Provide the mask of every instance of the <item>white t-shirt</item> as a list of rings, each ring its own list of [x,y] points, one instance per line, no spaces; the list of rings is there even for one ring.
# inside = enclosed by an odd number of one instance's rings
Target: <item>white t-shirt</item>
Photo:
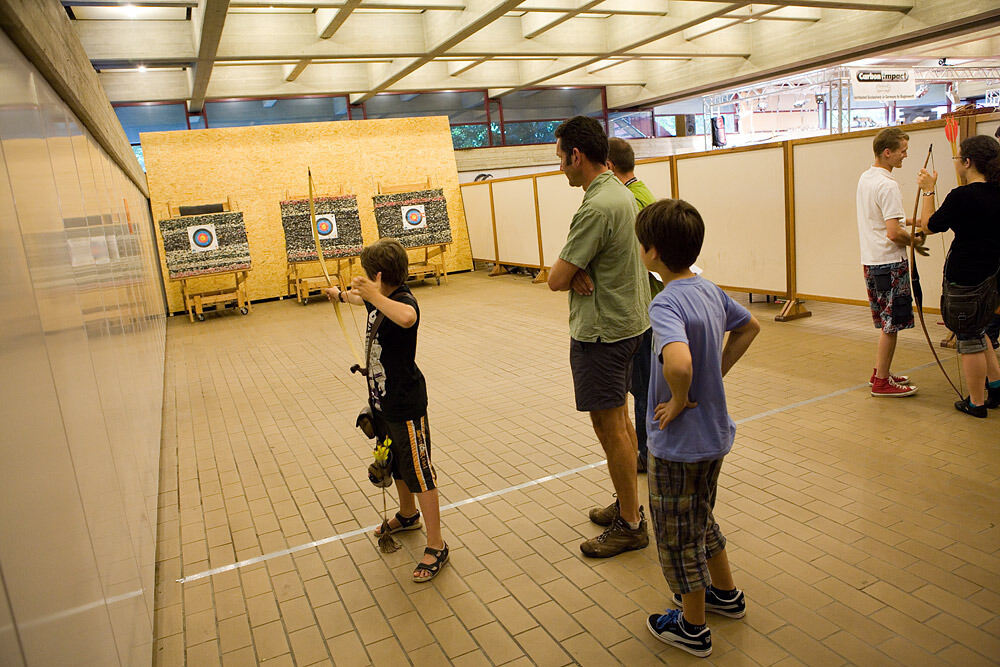
[[[856,205],[862,265],[876,265],[900,262],[905,259],[905,248],[894,243],[887,237],[885,221],[891,219],[905,219],[900,187],[889,171],[880,167],[872,166],[861,175],[858,183]]]

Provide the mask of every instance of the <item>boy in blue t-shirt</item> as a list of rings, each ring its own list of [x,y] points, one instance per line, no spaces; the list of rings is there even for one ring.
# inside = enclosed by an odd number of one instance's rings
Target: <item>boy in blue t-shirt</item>
[[[727,411],[723,377],[748,348],[761,327],[756,319],[714,284],[689,271],[701,251],[705,227],[699,212],[685,201],[664,199],[642,209],[635,224],[645,266],[662,277],[665,289],[652,300],[649,309],[654,341],[646,420],[649,452],[648,473],[651,512],[661,566],[675,602],[680,608],[649,616],[646,626],[660,640],[702,658],[712,653],[711,634],[706,624],[705,610],[739,619],[745,614],[745,596],[735,585],[726,554],[725,539],[713,515],[719,474],[723,458],[732,448],[736,428]],[[726,331],[732,332],[723,346]]]

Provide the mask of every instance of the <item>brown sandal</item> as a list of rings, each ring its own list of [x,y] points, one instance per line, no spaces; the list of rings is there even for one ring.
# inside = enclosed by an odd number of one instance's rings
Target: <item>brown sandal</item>
[[[405,531],[419,530],[422,526],[420,522],[420,513],[419,511],[414,515],[409,517],[405,517],[398,512],[395,514],[395,518],[399,523],[399,527],[395,528],[390,528],[389,534]],[[374,533],[375,538],[382,537],[381,526]]]
[[[418,563],[413,574],[413,581],[417,583],[423,583],[432,580],[440,571],[443,565],[447,563],[449,556],[449,548],[445,542],[444,549],[438,550],[428,547],[424,551],[425,555],[430,555],[435,557],[435,562],[428,564],[422,562]],[[417,576],[421,572],[429,572],[430,576]]]

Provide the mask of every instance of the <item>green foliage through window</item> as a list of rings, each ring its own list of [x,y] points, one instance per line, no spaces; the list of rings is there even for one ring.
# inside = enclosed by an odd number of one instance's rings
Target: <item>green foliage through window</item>
[[[451,132],[453,145],[456,150],[460,149],[486,147],[490,145],[489,128],[486,124],[470,124],[466,125],[451,125]]]

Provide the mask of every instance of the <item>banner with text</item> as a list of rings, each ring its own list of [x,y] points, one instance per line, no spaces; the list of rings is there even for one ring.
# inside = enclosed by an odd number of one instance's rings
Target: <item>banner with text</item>
[[[856,101],[883,101],[907,99],[912,99],[916,97],[916,88],[914,71],[910,69],[852,68],[850,72],[852,97]]]

